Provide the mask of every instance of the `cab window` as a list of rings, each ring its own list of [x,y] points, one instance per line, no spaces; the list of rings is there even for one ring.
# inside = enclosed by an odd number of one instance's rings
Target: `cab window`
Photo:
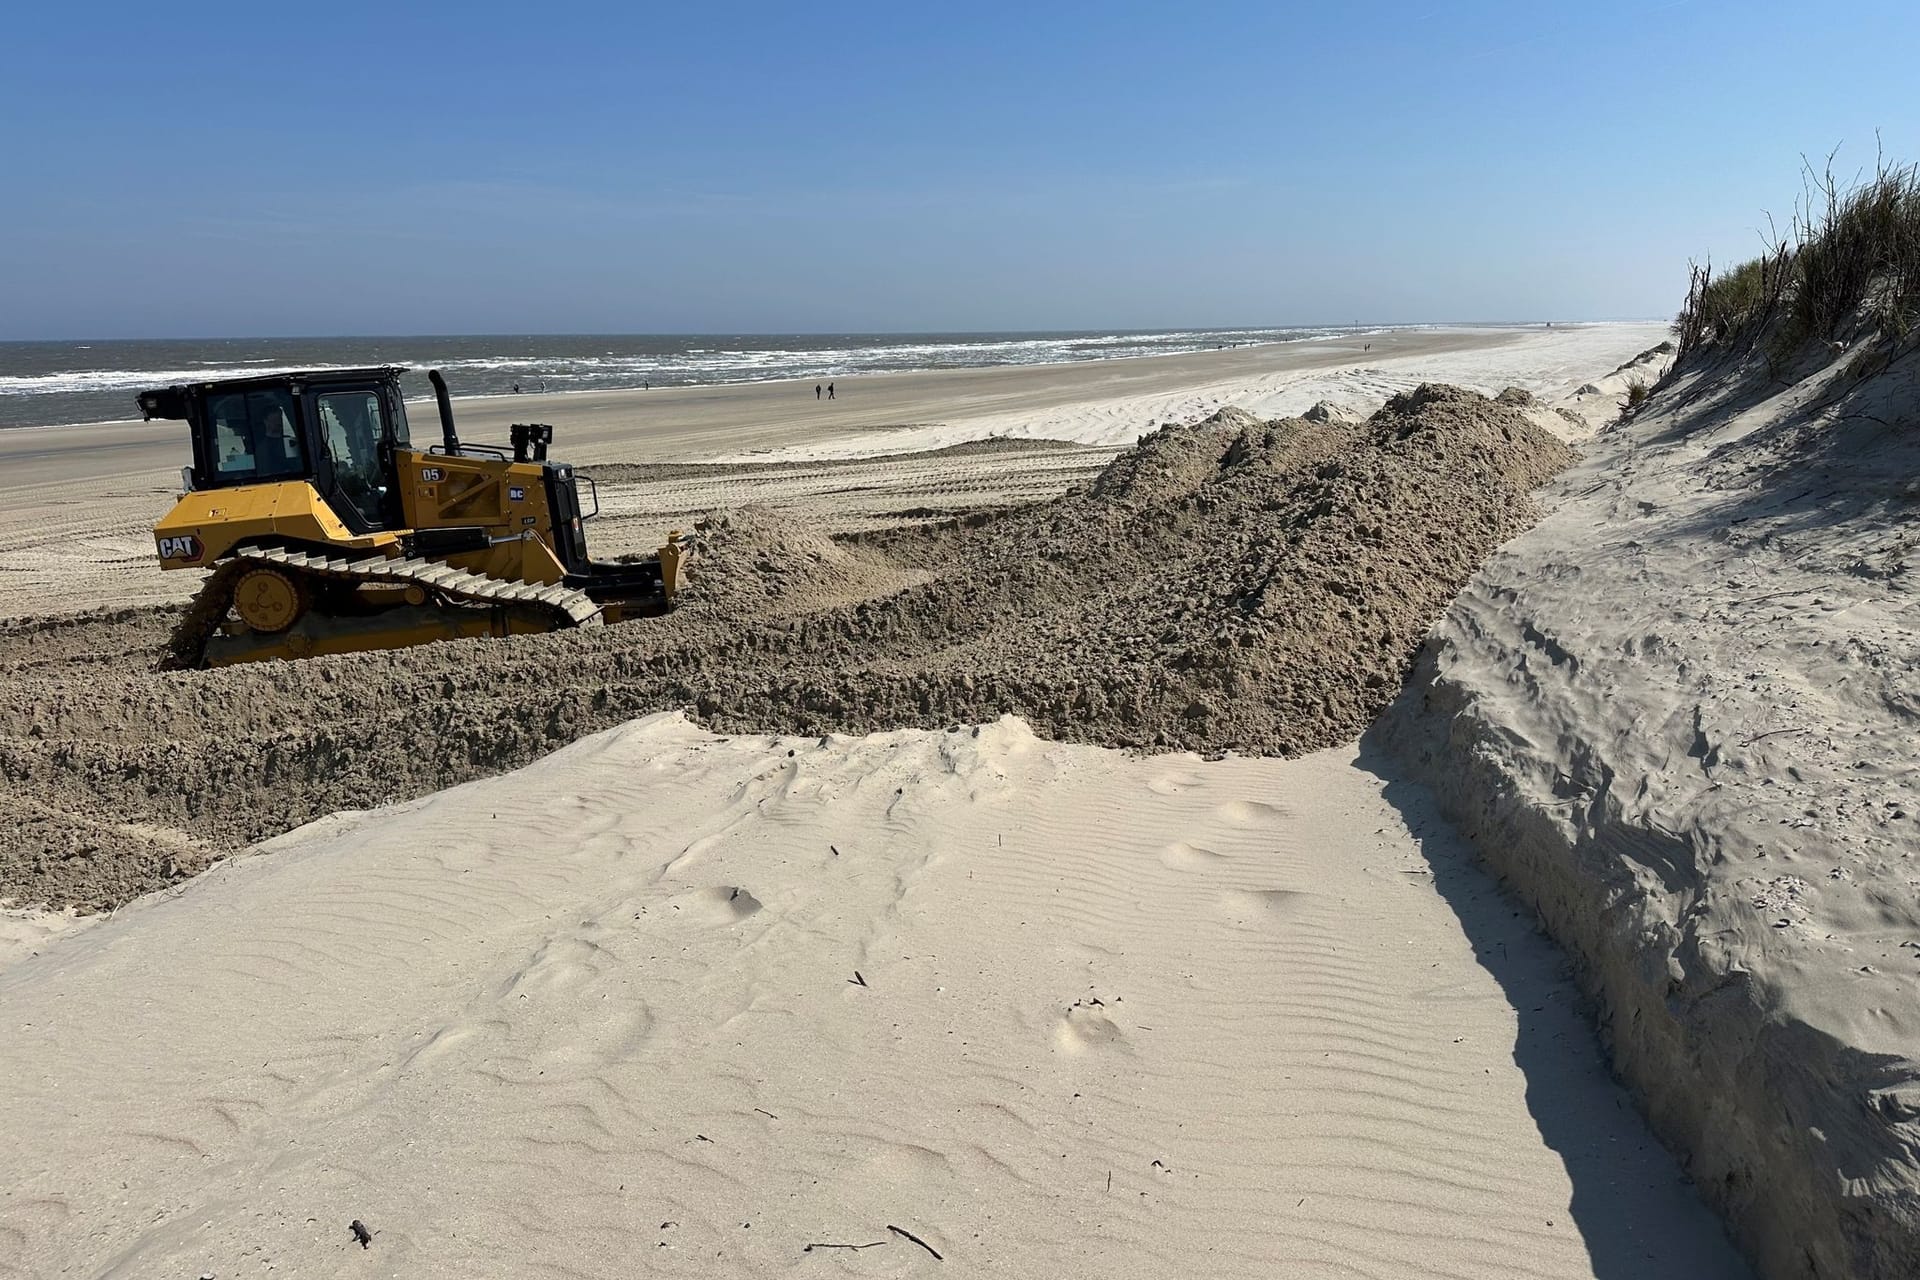
[[[303,476],[309,469],[296,423],[291,395],[282,389],[218,394],[208,400],[208,416],[211,422],[214,470],[222,483],[232,483]]]
[[[410,446],[410,431],[403,401],[397,394],[393,397],[390,427],[393,441],[396,445],[404,448]]]
[[[325,392],[315,397],[321,440],[333,463],[334,480],[346,498],[368,518],[376,518],[385,486],[380,446],[387,433],[380,395],[371,390]]]

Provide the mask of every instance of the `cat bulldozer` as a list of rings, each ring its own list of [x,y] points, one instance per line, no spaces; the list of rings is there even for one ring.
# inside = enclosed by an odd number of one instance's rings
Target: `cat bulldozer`
[[[607,564],[589,558],[583,524],[599,512],[597,490],[587,478],[593,510],[581,509],[581,478],[570,465],[546,458],[554,429],[546,424],[514,424],[510,448],[459,441],[444,377],[431,370],[442,441],[422,449],[410,437],[398,366],[275,374],[167,387],[137,396],[145,419],[184,420],[191,431],[193,465],[183,469],[184,493],[153,529],[161,568],[211,570],[169,641],[161,669],[181,669],[399,647],[465,637],[503,636],[588,627],[665,612],[682,580],[683,549],[676,531],[652,559]]]

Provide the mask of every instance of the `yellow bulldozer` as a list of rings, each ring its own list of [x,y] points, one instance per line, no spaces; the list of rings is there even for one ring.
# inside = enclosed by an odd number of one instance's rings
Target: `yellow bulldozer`
[[[429,373],[439,412],[441,443],[422,449],[410,437],[398,366],[275,374],[168,387],[137,396],[144,417],[186,421],[191,432],[193,464],[183,469],[184,492],[153,530],[161,568],[212,570],[171,637],[162,670],[400,647],[440,640],[592,627],[667,610],[682,579],[683,549],[675,532],[652,559],[605,564],[589,558],[583,525],[599,511],[597,488],[587,479],[593,509],[582,510],[579,477],[570,465],[546,458],[554,429],[546,424],[514,424],[509,447],[463,443],[457,436],[445,379],[437,369]]]

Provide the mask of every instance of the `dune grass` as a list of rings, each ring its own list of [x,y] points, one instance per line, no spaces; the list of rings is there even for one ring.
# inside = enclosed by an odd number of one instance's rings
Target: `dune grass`
[[[1787,233],[1776,237],[1761,255],[1717,275],[1710,265],[1694,265],[1687,300],[1674,325],[1680,359],[1705,348],[1747,349],[1764,340],[1770,360],[1780,361],[1811,341],[1833,341],[1847,325],[1862,320],[1895,339],[1907,336],[1920,318],[1920,169],[1878,163],[1873,176],[1847,185],[1834,178],[1831,156],[1823,171],[1807,167],[1805,189]]]

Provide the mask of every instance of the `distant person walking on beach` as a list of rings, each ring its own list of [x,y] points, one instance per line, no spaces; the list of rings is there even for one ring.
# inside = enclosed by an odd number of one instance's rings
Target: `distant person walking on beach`
[[[826,388],[828,400],[832,400],[835,398],[834,387],[833,383],[829,383]]]
[[[815,388],[816,396],[816,400],[820,399],[822,395],[822,386],[817,383]]]

